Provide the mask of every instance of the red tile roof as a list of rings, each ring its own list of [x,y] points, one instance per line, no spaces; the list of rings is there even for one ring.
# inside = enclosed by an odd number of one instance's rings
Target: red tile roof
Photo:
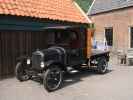
[[[73,0],[1,0],[0,3],[0,14],[5,14],[21,16],[26,16],[38,18],[47,18],[53,20],[58,20],[71,22],[84,23],[89,23],[91,22],[86,16],[75,4]]]

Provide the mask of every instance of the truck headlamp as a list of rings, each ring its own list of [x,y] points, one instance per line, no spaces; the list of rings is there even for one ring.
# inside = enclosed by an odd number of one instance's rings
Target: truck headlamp
[[[44,66],[44,62],[41,62],[41,66],[40,64],[41,68],[44,68],[45,64]]]
[[[29,65],[31,63],[30,59],[27,59],[27,64]]]

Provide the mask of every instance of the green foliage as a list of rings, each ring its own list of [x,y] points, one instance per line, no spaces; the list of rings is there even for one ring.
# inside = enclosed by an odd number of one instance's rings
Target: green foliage
[[[82,9],[86,12],[87,12],[93,0],[75,0]]]

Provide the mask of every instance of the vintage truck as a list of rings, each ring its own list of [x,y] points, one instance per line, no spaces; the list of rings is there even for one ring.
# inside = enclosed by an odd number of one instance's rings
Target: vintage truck
[[[44,88],[49,92],[54,91],[60,88],[62,83],[63,83],[63,74],[68,71],[68,67],[71,67],[75,69],[80,70],[82,65],[84,65],[87,67],[95,67],[98,73],[102,74],[106,73],[108,65],[109,57],[109,51],[102,51],[94,49],[91,48],[91,52],[90,55],[88,55],[89,53],[86,52],[87,48],[87,43],[86,35],[82,33],[83,34],[79,36],[79,34],[75,32],[71,31],[70,30],[67,34],[71,33],[70,34],[70,35],[64,38],[68,38],[66,39],[62,39],[62,41],[66,41],[67,40],[69,42],[61,43],[61,41],[60,41],[57,43],[49,45],[50,46],[46,49],[42,50],[37,49],[37,50],[33,52],[31,57],[27,56],[20,57],[18,60],[15,71],[17,79],[21,81],[25,81],[30,79],[34,76],[36,76],[40,77],[43,81]],[[83,41],[85,45],[80,45],[81,41],[83,44]],[[59,36],[59,35],[60,34],[56,35]],[[63,38],[62,35],[61,38]]]

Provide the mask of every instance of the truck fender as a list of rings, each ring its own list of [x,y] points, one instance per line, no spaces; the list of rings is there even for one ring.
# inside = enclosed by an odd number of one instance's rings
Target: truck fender
[[[45,62],[45,69],[44,67],[45,71],[47,69],[52,65],[59,65],[59,66],[63,71],[67,71],[67,67],[66,69],[65,64],[64,66],[61,62],[57,61],[49,60],[51,61]]]
[[[32,59],[30,57],[26,56],[21,56],[17,58],[17,62],[24,62],[28,59]]]

